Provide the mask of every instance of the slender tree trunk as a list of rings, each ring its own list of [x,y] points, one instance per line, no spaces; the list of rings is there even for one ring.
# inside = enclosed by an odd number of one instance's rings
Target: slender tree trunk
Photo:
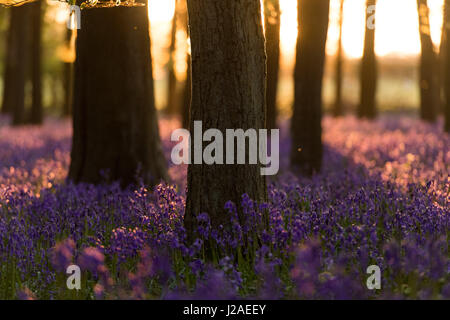
[[[366,0],[366,23],[365,30],[364,51],[361,64],[361,70],[360,79],[361,83],[360,102],[358,109],[358,116],[361,118],[366,118],[371,119],[375,118],[377,113],[376,104],[377,76],[377,64],[375,50],[375,24],[374,19],[376,0]]]
[[[189,129],[190,114],[191,98],[192,94],[191,93],[192,88],[191,84],[192,80],[191,71],[192,73],[190,49],[189,47],[186,54],[186,65],[187,63],[186,78],[183,87],[183,89],[180,100],[181,104],[180,108],[182,117],[182,124],[183,128]],[[179,5],[179,9],[180,25],[184,27],[184,30],[188,41],[190,37],[189,32],[189,27],[187,5],[187,0],[180,0]]]
[[[268,129],[273,129],[277,127],[276,121],[277,119],[277,94],[279,75],[280,44],[281,11],[280,10],[279,0],[264,0],[265,26],[266,47],[267,57],[267,90],[266,94],[267,106],[267,118],[266,123]]]
[[[443,31],[445,34],[444,38],[445,44],[445,60],[444,65],[445,75],[444,90],[445,96],[444,94],[445,100],[444,108],[445,124],[445,131],[450,133],[450,50],[448,50],[450,43],[450,0],[445,0],[444,19],[444,27]]]
[[[6,55],[3,97],[2,112],[12,114],[13,118],[13,125],[22,125],[25,121],[25,94],[26,72],[28,68],[29,46],[29,22],[31,13],[29,4],[18,7],[14,7],[10,9],[10,21],[8,39],[8,46]]]
[[[176,89],[177,81],[175,73],[175,60],[176,42],[177,22],[178,10],[178,6],[179,0],[175,0],[175,8],[170,34],[168,53],[169,59],[167,65],[168,78],[167,91],[166,95],[167,99],[166,112],[171,115],[177,114],[177,94]]]
[[[439,95],[437,92],[439,87],[437,82],[435,73],[436,69],[436,59],[437,59],[431,37],[429,19],[429,9],[427,4],[427,0],[417,0],[421,47],[420,81],[421,97],[420,115],[422,119],[427,121],[434,122],[437,116],[436,114],[438,107]]]
[[[343,73],[343,46],[342,42],[343,26],[343,18],[344,0],[340,0],[339,21],[339,33],[338,46],[336,58],[335,75],[336,79],[335,80],[336,85],[335,92],[335,101],[332,113],[336,117],[343,115],[342,89]]]
[[[186,78],[183,91],[182,100],[182,122],[183,128],[185,128],[189,129],[190,115],[191,96],[192,96],[191,92],[192,88],[191,84],[192,78],[191,74],[192,70],[191,65],[191,57],[189,53],[187,55],[187,65]]]
[[[43,118],[42,91],[42,63],[41,46],[42,24],[42,1],[39,0],[29,5],[32,7],[31,20],[32,31],[31,48],[31,60],[32,100],[30,119],[30,123],[35,124],[42,124]]]
[[[320,170],[322,161],[322,129],[321,125],[322,113],[322,85],[325,57],[325,50],[329,17],[329,0],[298,0],[298,10],[299,36],[298,34],[295,76],[294,108],[291,123],[292,144],[291,157],[291,165],[300,169],[303,174],[310,175]]]
[[[226,129],[254,129],[259,130],[265,128],[265,111],[266,64],[264,35],[261,17],[260,0],[239,0],[227,1],[205,0],[188,0],[188,6],[192,53],[192,98],[190,128],[191,136],[194,136],[193,121],[202,121],[203,132],[211,128],[219,129],[225,137]],[[246,193],[255,201],[265,201],[267,196],[266,178],[260,174],[261,165],[252,165],[190,164],[188,171],[188,181],[187,204],[185,216],[185,225],[191,240],[196,228],[196,215],[205,212],[209,214],[213,228],[223,225],[228,230],[230,226],[230,216],[224,208],[225,203],[230,200],[237,204],[239,217],[243,220],[243,214],[240,208],[242,194]],[[226,158],[226,150],[224,146],[224,158]],[[236,164],[236,152],[234,156]]]
[[[439,52],[437,56],[438,61],[439,79],[439,102],[440,100],[439,106],[443,109],[438,111],[445,111],[445,106],[446,100],[445,95],[446,61],[446,38],[445,40],[446,34],[446,23],[445,18],[447,7],[444,0],[443,13],[443,20],[441,38],[439,48]]]
[[[74,66],[73,62],[68,61],[64,63],[63,77],[64,93],[64,99],[63,116],[67,117],[71,115],[72,111],[73,96],[74,74]],[[71,46],[72,36],[72,30],[67,29],[66,34],[66,43],[69,48]]]
[[[136,182],[137,173],[145,183],[154,184],[167,177],[165,160],[161,148],[154,99],[150,46],[149,25],[147,7],[116,7],[107,9],[97,8],[85,10],[81,16],[82,28],[78,31],[73,112],[74,135],[69,176],[75,182],[101,183],[106,177],[108,181],[121,181],[123,186]]]

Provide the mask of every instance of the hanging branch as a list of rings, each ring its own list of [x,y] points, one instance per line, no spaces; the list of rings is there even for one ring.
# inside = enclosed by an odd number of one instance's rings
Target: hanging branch
[[[37,1],[38,0],[0,0],[0,6],[5,7],[17,7],[27,3],[29,3]]]

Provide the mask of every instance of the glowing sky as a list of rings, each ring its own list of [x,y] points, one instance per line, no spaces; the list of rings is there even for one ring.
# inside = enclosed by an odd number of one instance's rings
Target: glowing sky
[[[378,55],[396,54],[401,55],[410,55],[419,53],[420,49],[416,0],[378,0],[377,14],[376,51]],[[343,43],[346,54],[352,57],[359,57],[362,53],[364,33],[365,5],[365,0],[345,0],[344,15]],[[282,12],[282,24],[281,35],[284,54],[289,56],[294,52],[297,35],[297,0],[280,0]],[[152,24],[167,23],[172,18],[174,7],[174,1],[163,0],[149,0],[149,11]],[[432,36],[435,43],[439,43],[442,23],[442,10],[443,0],[429,0],[431,19]],[[332,54],[335,50],[338,33],[337,25],[339,6],[339,0],[331,0],[330,26],[328,42],[328,52]]]

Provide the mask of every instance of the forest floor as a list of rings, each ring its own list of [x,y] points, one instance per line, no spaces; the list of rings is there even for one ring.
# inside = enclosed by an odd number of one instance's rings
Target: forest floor
[[[150,191],[144,186],[122,190],[117,185],[107,186],[74,185],[65,180],[70,162],[71,127],[69,121],[48,119],[43,127],[10,128],[5,117],[0,119],[0,298],[92,299],[97,298],[222,298],[245,297],[268,298],[323,298],[338,299],[361,298],[450,298],[450,257],[448,247],[450,236],[450,136],[442,132],[442,124],[430,125],[409,117],[384,116],[373,122],[361,121],[351,116],[338,119],[324,118],[324,159],[322,172],[311,178],[300,177],[289,169],[289,149],[288,125],[282,125],[280,150],[281,169],[276,177],[270,179],[268,204],[255,204],[244,195],[242,202],[249,217],[242,225],[235,221],[232,234],[211,230],[207,214],[199,216],[199,239],[191,246],[186,245],[183,225],[186,167],[169,165],[173,184],[162,184]],[[82,290],[67,290],[65,267],[73,262],[82,269]],[[175,120],[161,119],[160,126],[164,149],[168,160],[173,143],[169,141],[170,133],[180,124]],[[368,290],[366,269],[370,264],[381,268],[382,290]],[[235,206],[226,204],[231,214]]]

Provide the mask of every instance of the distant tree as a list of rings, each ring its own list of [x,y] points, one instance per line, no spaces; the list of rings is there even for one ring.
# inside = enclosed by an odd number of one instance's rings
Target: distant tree
[[[41,45],[43,12],[42,8],[43,2],[39,0],[30,4],[31,8],[31,59],[31,71],[32,93],[32,100],[31,111],[29,121],[33,124],[42,124],[43,120],[42,90],[42,52]]]
[[[183,87],[180,100],[181,106],[178,108],[181,110],[182,120],[182,124],[183,128],[189,128],[190,111],[191,99],[191,74],[192,70],[191,65],[191,57],[190,52],[188,47],[186,54],[186,63],[187,67],[186,74],[186,78]],[[183,26],[187,37],[186,41],[189,41],[189,32],[187,4],[187,0],[181,0],[179,4],[179,13],[180,25]]]
[[[257,130],[265,128],[265,107],[266,65],[264,33],[262,24],[260,0],[238,0],[228,1],[206,0],[189,0],[188,5],[192,58],[192,98],[190,128],[191,135],[194,134],[193,121],[202,121],[203,131],[214,127],[224,133],[228,129],[247,129],[252,128]],[[246,193],[255,201],[265,201],[268,197],[265,177],[260,174],[261,165],[250,165],[190,164],[188,171],[188,183],[185,225],[191,240],[196,228],[196,215],[205,212],[209,214],[214,228],[223,225],[225,229],[231,227],[230,217],[224,208],[225,203],[230,199],[240,207],[242,194]],[[238,212],[241,219],[243,214],[240,208]]]
[[[436,74],[437,58],[431,37],[429,18],[429,8],[426,0],[417,0],[421,49],[420,78],[421,101],[420,110],[420,114],[422,119],[427,121],[434,122],[437,116],[438,105],[440,98],[438,80]]]
[[[153,184],[167,178],[166,165],[161,146],[154,97],[150,44],[149,23],[147,7],[115,7],[106,9],[96,8],[85,10],[81,16],[82,29],[78,30],[75,67],[75,84],[73,110],[73,123],[74,129],[69,178],[76,182],[100,183],[104,180],[103,171],[109,181],[120,181],[124,186],[136,182],[137,170],[144,183]]]
[[[175,62],[176,40],[177,26],[177,22],[179,7],[181,0],[175,0],[175,6],[169,37],[168,55],[167,70],[168,77],[166,94],[167,104],[165,110],[167,114],[173,115],[177,113],[177,94],[176,90],[177,86],[177,81],[175,73]]]
[[[445,96],[444,94],[445,100],[444,108],[445,122],[445,131],[450,133],[450,50],[447,49],[450,48],[450,0],[445,0],[444,19],[444,26],[443,33],[444,31],[445,51],[444,73],[445,75],[444,90]]]
[[[63,116],[70,116],[72,112],[73,95],[74,69],[74,65],[72,61],[65,61],[63,68],[63,75],[64,97]],[[67,47],[70,48],[72,39],[72,30],[68,29],[67,28],[66,33],[65,41]]]
[[[445,41],[446,33],[446,23],[445,18],[447,7],[444,0],[443,11],[443,17],[441,37],[440,41],[438,57],[439,82],[440,88],[440,101],[439,105],[441,108],[445,108],[445,80],[446,74],[445,70],[446,66],[446,39]]]
[[[342,69],[343,67],[343,46],[342,42],[343,28],[343,18],[344,4],[344,0],[340,0],[339,19],[339,35],[337,52],[336,56],[335,75],[335,85],[336,83],[335,92],[335,100],[332,112],[335,117],[343,115],[342,89],[343,73]]]
[[[280,7],[279,0],[264,0],[265,31],[267,59],[267,88],[266,92],[267,110],[267,116],[266,123],[268,129],[273,129],[277,127],[276,123],[277,115],[277,94],[279,75],[280,43],[281,12]]]
[[[361,86],[360,95],[360,102],[358,108],[358,116],[370,119],[375,118],[377,113],[376,102],[377,78],[377,64],[375,50],[375,24],[374,17],[376,6],[376,0],[366,0],[366,16],[364,48],[363,57],[362,56],[360,75]]]
[[[25,87],[27,72],[29,64],[28,54],[30,49],[29,44],[30,35],[29,23],[31,15],[31,8],[29,4],[18,7],[14,7],[10,9],[10,19],[5,59],[3,100],[2,107],[2,113],[8,113],[13,115],[13,125],[20,125],[26,123],[25,104]]]
[[[190,110],[192,91],[191,93],[192,88],[191,84],[192,78],[191,74],[192,70],[191,63],[191,57],[189,53],[187,53],[187,59],[186,57],[187,64],[186,77],[183,90],[182,97],[182,101],[181,99],[182,104],[181,108],[182,114],[182,124],[183,128],[189,128],[190,116]]]
[[[299,33],[298,38],[295,71],[295,92],[293,114],[291,121],[292,146],[291,155],[291,165],[300,169],[304,174],[311,175],[315,172],[320,171],[322,162],[322,129],[321,125],[322,115],[322,85],[325,57],[325,51],[329,18],[329,0],[298,0],[298,13]]]

